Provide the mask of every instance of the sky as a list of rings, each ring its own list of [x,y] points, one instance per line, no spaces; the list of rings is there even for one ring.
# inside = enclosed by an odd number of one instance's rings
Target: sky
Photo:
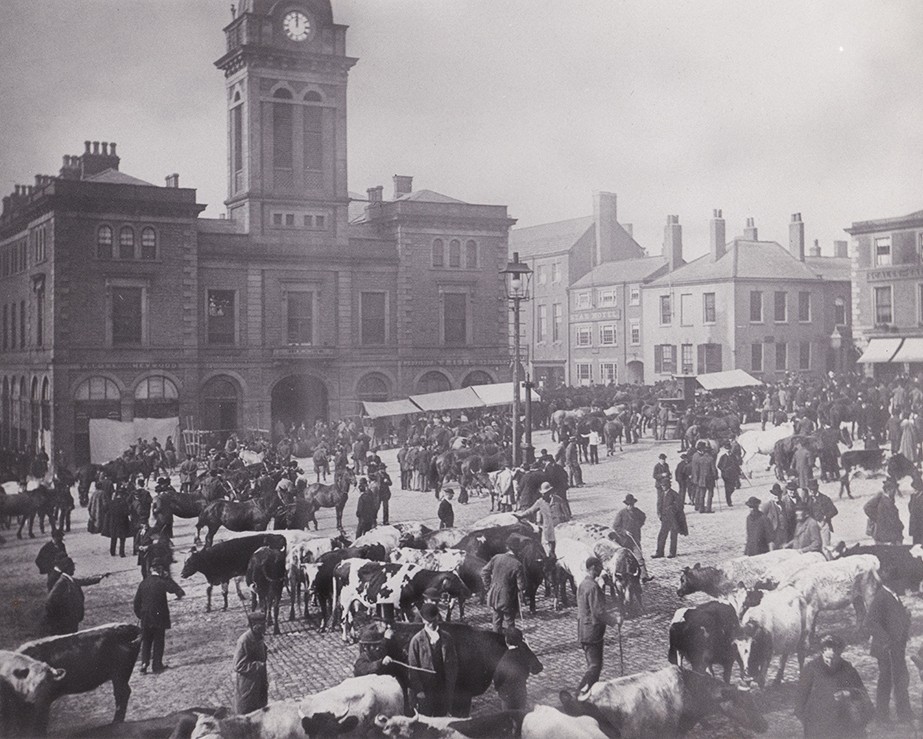
[[[617,192],[620,222],[633,224],[635,238],[652,254],[660,253],[667,214],[679,215],[687,260],[707,251],[708,221],[715,207],[723,210],[730,236],[741,233],[747,217],[754,217],[761,237],[787,245],[790,214],[802,212],[808,243],[818,238],[825,255],[853,221],[901,215],[923,208],[923,4],[917,0],[761,0],[333,0],[334,21],[348,25],[347,52],[360,60],[350,73],[348,145],[349,189],[358,193],[381,183],[388,198],[393,174],[414,175],[414,185],[476,203],[505,204],[521,227],[591,214],[594,190]],[[226,137],[223,75],[212,64],[225,50],[222,29],[231,19],[230,0],[1,0],[0,13],[0,188],[6,195],[16,183],[31,184],[36,173],[57,174],[63,154],[80,154],[85,140],[117,141],[123,171],[160,185],[171,172],[179,172],[181,186],[195,187],[209,217],[218,217],[226,191]]]

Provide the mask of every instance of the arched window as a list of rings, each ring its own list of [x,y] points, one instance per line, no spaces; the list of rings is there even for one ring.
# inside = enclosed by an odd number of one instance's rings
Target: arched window
[[[113,231],[111,227],[107,225],[99,226],[97,233],[97,257],[101,259],[111,259],[113,255]]]
[[[432,250],[432,266],[435,268],[443,268],[445,265],[444,243],[442,239],[437,239],[433,241]]]
[[[465,267],[468,269],[476,269],[478,266],[478,254],[477,245],[474,240],[467,240],[465,247]]]
[[[224,376],[217,376],[209,380],[202,389],[201,395],[203,428],[211,430],[228,432],[237,430],[238,424],[238,390],[237,385],[231,378]]]
[[[291,171],[293,166],[293,112],[294,108],[291,103],[292,95],[290,91],[284,88],[279,88],[273,95],[274,99],[287,102],[273,103],[273,163],[274,169]]]
[[[128,260],[134,259],[135,255],[135,237],[133,229],[129,226],[125,226],[120,230],[119,241],[119,259]]]
[[[478,370],[469,373],[464,379],[462,383],[462,387],[494,384],[494,380],[488,373]]]
[[[41,396],[41,428],[44,432],[50,429],[50,384],[48,378],[46,377],[42,381]]]
[[[74,400],[79,401],[91,401],[120,399],[121,395],[117,385],[111,380],[105,377],[99,376],[93,376],[83,381],[77,388],[74,395]]]
[[[319,92],[313,91],[308,91],[304,96],[304,101],[312,103],[318,103],[322,102],[322,98]]]
[[[449,245],[449,268],[459,268],[461,265],[461,248],[460,241],[454,238]]]
[[[121,420],[121,394],[115,382],[103,376],[91,376],[78,385],[74,393],[74,459],[76,464],[80,465],[90,461],[90,419]],[[110,460],[93,459],[93,462],[104,463]]]
[[[174,382],[165,376],[151,376],[142,380],[135,389],[135,418],[167,418],[179,416],[178,390]]]
[[[365,376],[361,379],[357,387],[357,398],[361,401],[370,401],[379,402],[389,400],[389,383],[385,377],[377,373],[373,373]]]
[[[436,392],[446,391],[451,389],[451,384],[449,380],[443,373],[436,371],[430,371],[423,375],[419,380],[417,384],[417,392],[421,394]]]
[[[157,237],[154,228],[150,227],[146,227],[142,230],[141,241],[141,260],[152,260],[156,259],[157,253]]]

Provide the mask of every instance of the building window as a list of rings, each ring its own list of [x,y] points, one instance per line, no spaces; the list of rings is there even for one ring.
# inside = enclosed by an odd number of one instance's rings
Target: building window
[[[111,259],[113,256],[113,231],[111,227],[104,225],[99,227],[97,234],[97,257],[101,259]]]
[[[923,263],[923,231],[917,235],[917,258],[919,263]]]
[[[664,344],[662,345],[655,345],[654,349],[655,367],[655,373],[660,374],[674,374],[676,371],[676,366],[675,345]]]
[[[8,342],[8,320],[9,316],[8,311],[8,306],[4,303],[2,310],[2,349],[7,350],[9,345]]]
[[[757,372],[763,372],[763,347],[762,343],[753,343],[751,346],[751,370]]]
[[[555,284],[559,283],[561,281],[561,277],[560,262],[556,261],[551,264],[551,275],[552,283]]]
[[[590,326],[586,325],[576,326],[576,346],[581,347],[587,347],[592,345],[592,331]]]
[[[617,381],[617,367],[616,363],[610,362],[600,362],[600,379],[603,384],[615,384]]]
[[[715,293],[711,292],[707,292],[703,294],[703,322],[707,324],[713,324],[716,320],[716,306]]]
[[[811,321],[811,292],[801,291],[799,294],[799,299],[798,318],[799,322],[805,323]]]
[[[208,290],[207,295],[207,335],[208,343],[212,345],[231,345],[235,344],[236,327],[235,292],[231,290]]]
[[[293,105],[288,102],[272,104],[273,118],[273,169],[291,171],[293,167]],[[291,92],[285,89],[279,89],[273,95],[274,99],[290,101],[292,97]]]
[[[141,260],[152,260],[156,259],[157,253],[157,245],[156,232],[152,227],[147,227],[142,230],[141,241]]]
[[[590,291],[581,291],[576,294],[575,304],[576,310],[583,310],[591,308],[591,295]]]
[[[810,370],[811,366],[811,342],[804,341],[799,344],[799,370]]]
[[[303,112],[304,138],[304,170],[319,171],[323,166],[323,134],[322,130],[323,108],[319,107],[307,106],[302,108]]]
[[[135,389],[134,417],[139,418],[165,418],[178,417],[179,413],[178,391],[176,385],[168,378],[164,376],[151,376],[141,381]]]
[[[315,218],[314,227],[321,230],[326,229],[326,217],[323,215],[316,215]]]
[[[846,325],[847,321],[846,312],[846,301],[842,298],[836,298],[834,301],[834,310],[835,324],[839,326],[842,325]]]
[[[630,343],[633,346],[638,346],[641,342],[641,328],[639,319],[633,319],[629,321]]]
[[[243,153],[243,105],[237,105],[232,109],[231,116],[233,158],[234,188],[235,192],[242,189],[243,162],[244,158]]]
[[[763,310],[762,291],[750,291],[750,323],[763,323]]]
[[[273,226],[282,227],[283,225],[283,213],[273,213],[272,216],[273,222]]]
[[[293,213],[285,214],[285,225],[288,227],[294,227],[295,223],[295,217]]]
[[[547,270],[545,264],[538,265],[536,270],[537,274],[537,278],[538,284],[543,285],[547,284]]]
[[[640,286],[636,285],[632,285],[629,289],[629,306],[640,306]]]
[[[539,343],[544,343],[547,336],[547,305],[542,304],[542,305],[537,306],[537,332],[536,341]]]
[[[875,266],[890,266],[892,263],[891,238],[890,236],[874,238],[874,262]]]
[[[287,291],[286,296],[287,320],[287,340],[289,344],[295,344],[310,345],[314,343],[313,324],[314,293],[307,291]]]
[[[461,264],[461,248],[460,241],[456,239],[450,240],[449,249],[449,268],[460,268]]]
[[[417,383],[417,392],[423,394],[435,392],[443,392],[452,388],[449,380],[443,373],[436,371],[430,371],[423,375]]]
[[[14,301],[10,306],[10,350],[16,350],[16,330],[17,326],[16,315],[16,304]]]
[[[693,294],[680,294],[680,326],[693,326]]]
[[[19,345],[20,349],[25,349],[26,345],[26,303],[24,299],[20,303],[19,327],[20,331],[19,335],[20,339]]]
[[[691,344],[683,344],[681,347],[681,374],[693,374],[694,372],[693,345]]]
[[[552,342],[561,342],[561,332],[563,317],[563,313],[562,304],[557,303],[552,305]]]
[[[126,226],[120,230],[119,239],[119,259],[126,260],[131,260],[135,258],[135,238],[133,228]]]
[[[592,381],[592,365],[589,363],[578,362],[575,367],[577,379],[577,384],[583,386],[589,385]]]
[[[616,305],[617,296],[615,289],[599,290],[598,293],[598,303],[599,307],[612,307]]]
[[[722,344],[708,343],[710,344],[700,344],[697,348],[698,374],[704,374],[722,371]]]
[[[465,265],[466,269],[477,269],[478,265],[478,250],[476,242],[472,240],[467,240],[465,247]]]
[[[467,341],[467,293],[443,293],[443,338],[444,344],[458,346],[465,345]]]
[[[143,287],[126,287],[112,286],[111,291],[111,314],[112,346],[141,345],[143,338]]]
[[[787,292],[783,291],[776,291],[774,294],[774,321],[778,323],[783,323],[787,322]]]
[[[672,321],[672,303],[670,295],[662,295],[660,298],[660,325],[665,326],[670,325]]]
[[[614,324],[604,324],[600,326],[600,344],[606,346],[613,346],[617,345],[617,326]]]
[[[775,344],[775,369],[778,371],[782,371],[787,370],[788,364],[787,343],[783,342],[779,342]]]
[[[444,243],[442,239],[435,239],[432,245],[432,266],[435,268],[443,268],[445,265],[445,254]]]
[[[874,287],[874,311],[876,324],[889,324],[893,322],[892,301],[892,290],[891,286]]]
[[[46,257],[46,236],[47,230],[45,224],[32,230],[30,235],[32,243],[32,249],[33,263],[40,263],[45,261]]]
[[[36,347],[42,347],[44,342],[44,306],[45,290],[44,286],[40,286],[35,292],[36,298]]]
[[[362,292],[360,309],[361,317],[361,342],[365,345],[384,345],[387,340],[386,322],[387,314],[387,294],[383,292]]]

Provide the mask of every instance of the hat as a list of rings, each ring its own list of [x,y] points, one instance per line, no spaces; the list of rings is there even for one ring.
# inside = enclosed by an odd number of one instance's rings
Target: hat
[[[629,505],[637,502],[637,499],[630,493],[628,493],[625,497],[623,501],[624,505]]]
[[[668,459],[667,458],[667,455],[662,453],[659,455],[659,459],[664,460]]]
[[[545,493],[549,493],[553,491],[553,486],[548,482],[543,482],[540,487],[539,492],[544,495]]]
[[[429,603],[424,603],[419,610],[423,620],[428,623],[438,622],[440,619],[440,613],[437,605]]]
[[[590,571],[589,570],[594,567],[602,567],[602,563],[600,559],[595,556],[591,556],[586,560],[585,565],[586,570]]]
[[[799,512],[799,511],[807,513],[808,509],[806,505],[800,504],[796,504],[794,508],[795,512]]]
[[[424,598],[435,601],[439,601],[441,597],[441,591],[437,587],[433,586],[432,587],[426,588],[423,593]]]
[[[455,492],[452,488],[444,488],[442,493],[446,496],[452,496],[456,493]]]
[[[361,644],[372,644],[384,642],[384,631],[376,624],[369,624],[360,631],[359,642]]]
[[[523,634],[518,628],[510,626],[503,630],[504,635],[508,644],[519,645],[523,643]]]
[[[169,478],[165,477],[161,477],[157,479],[157,484],[160,485],[168,485],[171,483],[170,482]]]
[[[789,480],[786,484],[786,489],[794,491],[798,489],[798,486],[797,481],[793,480]]]
[[[775,495],[781,495],[785,494],[782,488],[778,483],[774,483],[771,488],[770,492]]]
[[[897,481],[889,478],[884,481],[883,485],[883,489],[887,491],[888,490],[898,490],[898,485]]]
[[[52,539],[59,539],[63,540],[64,536],[64,530],[60,528],[56,528],[52,530],[51,535]]]
[[[820,648],[831,647],[838,652],[842,652],[845,647],[845,643],[842,638],[835,634],[827,634],[820,640]]]
[[[507,538],[505,543],[508,548],[513,551],[518,551],[522,548],[523,541],[522,537],[513,534]]]
[[[261,625],[265,625],[266,621],[265,615],[262,612],[256,611],[247,614],[247,618],[249,626]]]
[[[819,484],[817,480],[812,478],[808,481],[807,488],[810,490],[819,490]]]
[[[746,506],[756,509],[760,506],[761,502],[759,499],[752,495],[746,502]]]

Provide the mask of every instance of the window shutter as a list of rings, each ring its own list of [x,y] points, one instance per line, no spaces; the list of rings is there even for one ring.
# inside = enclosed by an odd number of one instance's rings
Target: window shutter
[[[707,372],[707,344],[701,344],[697,346],[697,374],[703,374]]]
[[[656,374],[662,373],[663,369],[663,349],[661,345],[655,345],[654,350],[654,363],[655,365],[654,370]]]

